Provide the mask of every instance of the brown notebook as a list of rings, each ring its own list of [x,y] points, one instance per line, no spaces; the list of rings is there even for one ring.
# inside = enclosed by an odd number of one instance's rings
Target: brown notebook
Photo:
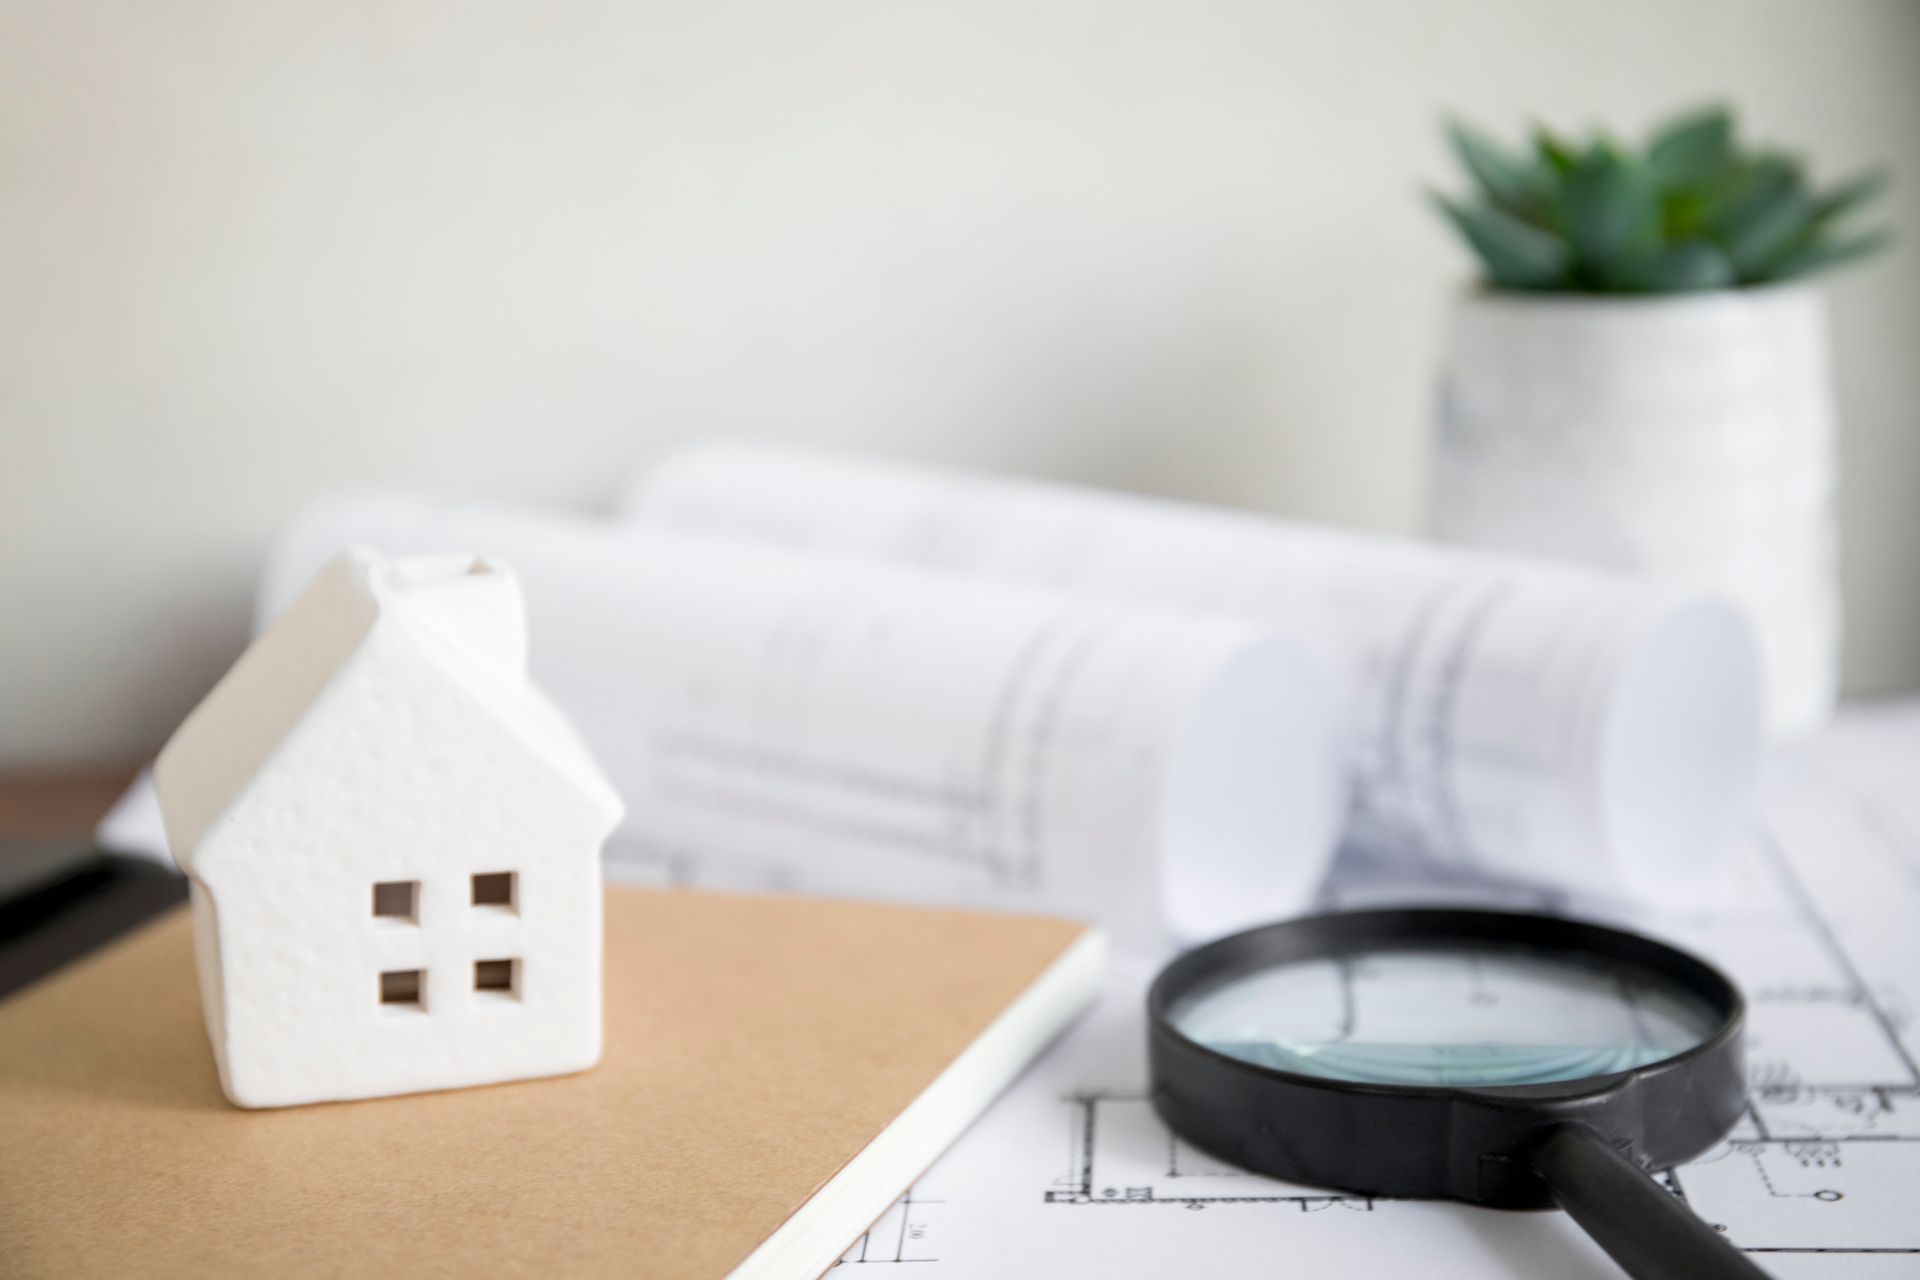
[[[0,1006],[0,1273],[10,1277],[98,1275],[549,1275],[642,1277],[807,1276],[823,1272],[1096,991],[1103,950],[1096,932],[1059,920],[813,900],[613,889],[607,892],[606,1044],[602,1065],[580,1076],[400,1098],[248,1113],[224,1101],[200,1017],[188,916],[180,911]]]

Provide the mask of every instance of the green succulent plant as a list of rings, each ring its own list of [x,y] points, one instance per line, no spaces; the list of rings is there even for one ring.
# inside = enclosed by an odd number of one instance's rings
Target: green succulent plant
[[[1537,126],[1528,147],[1513,152],[1458,119],[1447,125],[1448,140],[1474,183],[1471,195],[1457,199],[1435,192],[1436,203],[1478,257],[1491,284],[1498,289],[1582,293],[1656,293],[1727,288],[1790,279],[1871,254],[1888,242],[1885,230],[1852,231],[1853,215],[1886,187],[1885,174],[1873,171],[1828,190],[1816,190],[1797,160],[1777,152],[1742,148],[1731,112],[1718,106],[1684,113],[1657,128],[1638,152],[1598,134],[1582,146]]]

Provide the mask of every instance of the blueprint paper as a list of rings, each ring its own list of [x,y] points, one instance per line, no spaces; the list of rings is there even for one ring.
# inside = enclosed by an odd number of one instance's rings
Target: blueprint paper
[[[416,494],[346,492],[314,505],[284,533],[264,575],[259,615],[270,617],[342,546],[364,541],[389,554],[482,553],[511,567],[526,587],[533,677],[577,726],[626,802],[627,818],[609,846],[610,871],[649,855],[710,868],[712,874],[844,895],[1072,914],[1136,939],[1199,938],[1300,908],[1322,877],[1336,843],[1346,798],[1330,684],[1308,655],[1253,624],[896,569],[850,558],[663,533],[644,538],[602,521]]]
[[[630,524],[823,549],[945,574],[1035,584],[1078,594],[1252,620],[1298,638],[1347,671],[1356,694],[1350,723],[1357,794],[1350,839],[1462,872],[1527,875],[1565,887],[1625,896],[1665,896],[1709,882],[1751,795],[1760,737],[1757,661],[1750,630],[1728,605],[1569,567],[1345,533],[1141,498],[863,459],[742,444],[706,444],[669,455],[642,475],[624,511]]]
[[[1750,1108],[1729,1138],[1694,1162],[1660,1175],[1670,1188],[1774,1276],[1868,1280],[1920,1274],[1920,818],[1920,703],[1846,714],[1839,725],[1782,765],[1765,792],[1761,818],[1734,857],[1731,877],[1708,909],[1610,917],[1711,957],[1732,972],[1749,999]],[[1170,1136],[1146,1103],[1141,998],[1154,964],[1137,955],[1120,966],[1101,1006],[1038,1064],[842,1259],[842,1272],[902,1258],[927,1280],[960,1280],[1068,1274],[1134,1280],[1201,1274],[1220,1280],[1280,1275],[1419,1276],[1426,1280],[1551,1276],[1618,1280],[1619,1270],[1562,1214],[1354,1197],[1274,1182],[1221,1164]],[[1526,908],[1552,906],[1520,889],[1458,891],[1407,882],[1388,866],[1356,858],[1336,872],[1323,897],[1330,908],[1447,899]]]

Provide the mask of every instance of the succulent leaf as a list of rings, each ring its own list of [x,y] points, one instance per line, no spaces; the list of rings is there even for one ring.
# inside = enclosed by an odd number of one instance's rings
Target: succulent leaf
[[[1647,149],[1646,161],[1660,184],[1672,187],[1705,187],[1717,181],[1726,170],[1733,156],[1733,120],[1725,107],[1713,106],[1677,117],[1656,132]]]
[[[1644,168],[1634,165],[1610,143],[1600,142],[1591,147],[1568,176],[1561,192],[1560,208],[1562,224],[1576,258],[1576,270],[1596,289],[1627,287],[1632,263],[1659,247],[1661,232],[1661,209],[1658,191]]]
[[[1890,184],[1887,173],[1882,170],[1873,170],[1851,179],[1816,201],[1813,217],[1816,223],[1824,225],[1836,221],[1848,213],[1884,193]]]
[[[1814,272],[1828,269],[1879,252],[1891,242],[1891,234],[1883,229],[1877,229],[1842,241],[1815,242],[1790,252],[1774,264],[1770,278],[1776,280],[1794,279]]]
[[[1804,239],[1814,215],[1814,203],[1794,165],[1779,157],[1764,156],[1752,164],[1731,202],[1721,211],[1711,230],[1733,263],[1743,283],[1766,279],[1769,267]]]
[[[1628,270],[1627,277],[1633,290],[1647,292],[1677,292],[1723,288],[1735,285],[1737,278],[1733,264],[1719,247],[1705,240],[1696,239],[1666,244],[1651,256]]]
[[[1540,208],[1543,194],[1538,172],[1510,155],[1486,135],[1459,121],[1449,122],[1447,133],[1455,153],[1494,205],[1517,217],[1530,220]]]
[[[1571,172],[1578,163],[1578,154],[1576,149],[1543,125],[1535,124],[1533,137],[1536,154],[1545,166],[1562,177]]]
[[[1829,190],[1815,190],[1798,162],[1779,153],[1741,150],[1732,113],[1719,105],[1680,114],[1652,132],[1644,148],[1628,152],[1603,137],[1581,147],[1539,123],[1531,131],[1531,148],[1514,153],[1464,121],[1449,121],[1446,135],[1477,190],[1468,199],[1433,198],[1480,260],[1491,284],[1498,288],[1579,292],[1664,292],[1745,286],[1821,270],[1874,253],[1888,241],[1884,232],[1847,236],[1842,231],[1851,214],[1881,194],[1887,185],[1883,172],[1866,173]]]
[[[1662,194],[1662,218],[1664,235],[1669,241],[1691,238],[1705,230],[1712,203],[1710,194],[1695,188],[1666,189]]]
[[[1563,283],[1567,268],[1567,248],[1560,239],[1489,204],[1463,205],[1438,195],[1434,199],[1479,256],[1493,283],[1500,288],[1524,290],[1550,289]]]

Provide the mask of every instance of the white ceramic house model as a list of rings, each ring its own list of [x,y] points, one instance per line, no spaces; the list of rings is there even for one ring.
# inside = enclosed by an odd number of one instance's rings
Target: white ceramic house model
[[[527,678],[525,609],[517,580],[503,566],[467,556],[388,560],[357,550],[335,559],[242,656],[164,747],[154,771],[172,851],[189,877],[203,1007],[225,1094],[239,1106],[268,1107],[474,1085],[584,1070],[597,1062],[602,1041],[600,845],[622,815],[620,802],[569,725]]]

